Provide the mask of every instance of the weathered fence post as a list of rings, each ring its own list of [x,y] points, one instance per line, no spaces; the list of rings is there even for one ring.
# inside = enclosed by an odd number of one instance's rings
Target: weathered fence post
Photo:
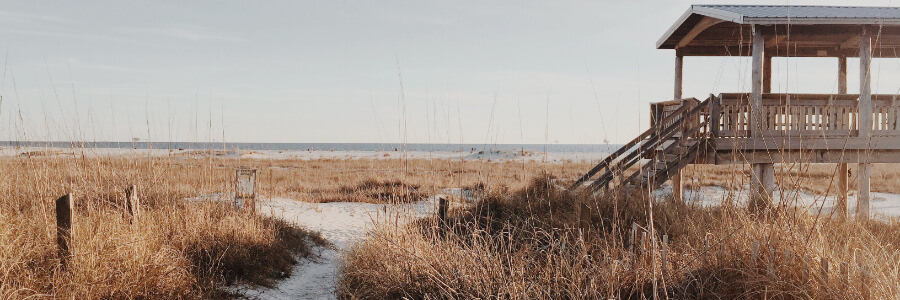
[[[841,287],[843,292],[848,292],[849,284],[849,264],[843,261],[840,265],[840,273]]]
[[[125,205],[126,205],[127,218],[129,223],[130,224],[137,220],[140,213],[140,201],[137,195],[136,185],[130,185],[125,189],[126,197]]]
[[[73,216],[72,211],[73,206],[72,193],[59,197],[56,201],[57,233],[58,254],[61,266],[64,268],[68,265],[68,261],[71,256],[70,244],[72,236],[72,220]]]
[[[449,206],[448,201],[446,197],[442,196],[438,197],[438,216],[440,224],[442,225],[446,224],[447,220],[448,204]]]
[[[860,283],[861,287],[862,299],[867,299],[865,300],[871,299],[870,287],[869,286],[870,274],[869,265],[861,265],[859,269],[860,275]]]
[[[630,244],[632,252],[635,252],[636,250],[637,226],[638,227],[637,223],[633,221],[630,239]]]
[[[811,280],[811,258],[810,256],[805,254],[802,258],[803,262],[803,267],[802,280],[803,284],[808,286],[810,284]]]
[[[646,251],[647,249],[647,233],[646,231],[642,231],[641,233],[640,248],[639,250],[642,254],[648,252]]]
[[[256,206],[255,199],[256,201],[256,191],[255,187],[256,181],[256,169],[248,169],[240,168],[236,170],[236,180],[234,204],[239,209],[249,206],[252,212],[255,212]]]
[[[820,260],[820,266],[821,278],[823,287],[827,287],[828,286],[829,278],[829,262],[828,258],[822,257]]]
[[[759,248],[760,245],[758,241],[753,241],[752,243],[751,256],[751,266],[752,270],[757,268],[757,263]]]
[[[661,250],[661,260],[662,274],[664,278],[667,276],[667,270],[668,240],[668,235],[663,235],[663,238]]]
[[[587,203],[581,202],[577,204],[579,209],[579,215],[578,213],[579,221],[579,227],[586,230],[590,228],[591,224],[591,214],[590,207]]]

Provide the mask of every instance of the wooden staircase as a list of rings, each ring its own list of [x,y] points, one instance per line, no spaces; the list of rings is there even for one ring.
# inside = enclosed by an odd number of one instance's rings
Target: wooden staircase
[[[685,103],[658,121],[649,129],[611,154],[572,184],[569,190],[587,187],[596,192],[601,189],[607,189],[613,186],[627,188],[657,188],[683,168],[705,154],[708,146],[709,130],[709,106],[716,98],[712,97],[695,105],[688,105],[699,101],[680,101]],[[632,166],[639,164],[642,160],[646,160],[637,170],[630,174],[626,174]]]

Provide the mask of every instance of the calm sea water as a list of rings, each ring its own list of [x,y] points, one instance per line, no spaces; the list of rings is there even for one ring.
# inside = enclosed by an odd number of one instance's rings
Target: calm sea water
[[[57,147],[68,148],[72,147],[138,149],[219,149],[260,150],[284,150],[303,151],[308,150],[331,151],[414,151],[436,152],[459,151],[489,151],[504,150],[513,151],[517,150],[536,151],[555,153],[586,153],[609,152],[615,151],[622,145],[612,144],[431,144],[365,143],[224,143],[170,142],[66,142],[58,141],[48,142],[30,141],[26,142],[18,141],[0,141],[0,147]]]

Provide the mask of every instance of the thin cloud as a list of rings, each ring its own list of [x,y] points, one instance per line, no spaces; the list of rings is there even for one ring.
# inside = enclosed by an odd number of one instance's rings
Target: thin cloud
[[[183,25],[181,26],[176,26],[153,28],[138,28],[125,30],[130,33],[148,34],[162,37],[180,39],[195,42],[217,41],[228,42],[247,42],[247,39],[213,32],[197,26],[189,25]]]
[[[104,41],[147,46],[172,48],[163,44],[146,42],[130,38],[122,38],[104,35],[63,32],[60,30],[41,30],[19,29],[6,29],[0,28],[0,34],[8,34],[32,36],[37,36],[56,37],[73,39],[86,40]]]
[[[76,68],[80,68],[101,70],[105,71],[128,72],[143,72],[147,70],[145,70],[126,67],[98,63],[85,62],[79,59],[70,58],[66,60],[66,64],[71,67]]]
[[[66,23],[69,21],[60,17],[48,15],[36,14],[25,13],[0,10],[0,21],[6,22],[19,23]]]

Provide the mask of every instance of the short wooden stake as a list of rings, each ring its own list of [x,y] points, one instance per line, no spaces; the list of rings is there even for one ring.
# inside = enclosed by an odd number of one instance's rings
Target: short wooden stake
[[[811,280],[811,259],[809,255],[804,255],[802,259],[803,261],[802,283],[805,285],[809,285]]]
[[[634,252],[636,248],[637,228],[638,226],[636,222],[633,222],[632,227],[630,239],[630,245],[632,249],[633,253]]]
[[[860,268],[860,275],[861,281],[860,279],[862,298],[867,300],[871,299],[871,295],[869,287],[869,274],[870,276],[869,266],[863,264]]]
[[[776,260],[775,257],[775,248],[770,246],[768,249],[769,251],[769,256],[767,260],[767,276],[772,277],[776,276],[775,275],[774,265]]]
[[[127,217],[129,224],[137,220],[140,213],[140,202],[137,193],[135,185],[130,185],[125,189],[126,197],[126,211],[128,215]]]
[[[849,287],[849,267],[848,263],[844,262],[843,261],[840,265],[840,273],[841,287],[844,292],[846,292]]]
[[[822,257],[820,260],[820,274],[823,286],[828,286],[829,278],[829,262],[828,258]]]
[[[751,268],[755,269],[756,267],[757,269],[757,262],[759,250],[760,245],[758,241],[753,241],[752,243],[751,256]]]
[[[647,245],[646,244],[647,233],[646,231],[642,231],[641,235],[640,246],[640,251],[643,252],[641,253],[646,252]]]
[[[580,218],[580,224],[581,228],[585,229],[589,229],[591,225],[591,212],[590,207],[586,204],[588,203],[581,203],[579,204],[580,212],[579,216]]]
[[[72,236],[72,223],[73,216],[72,212],[73,204],[72,193],[59,197],[56,201],[57,233],[58,254],[61,266],[64,268],[68,265],[68,261],[71,256],[71,251],[70,244]]]
[[[668,243],[668,235],[663,235],[662,245],[660,250],[661,252],[661,265],[663,277],[667,276],[667,265]]]
[[[444,197],[439,197],[438,200],[439,207],[438,208],[438,215],[439,221],[442,225],[446,224],[447,218],[448,204],[448,200]]]

